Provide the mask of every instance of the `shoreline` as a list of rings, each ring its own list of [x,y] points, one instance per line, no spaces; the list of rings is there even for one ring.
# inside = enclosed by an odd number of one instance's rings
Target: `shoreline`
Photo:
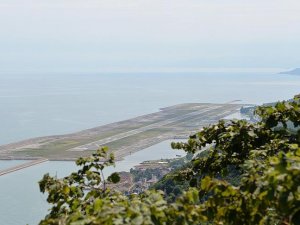
[[[178,152],[170,148],[170,143],[177,140],[167,140],[162,143],[150,147],[134,153],[132,153],[132,158],[130,154],[125,158],[115,161],[115,165],[113,170],[117,169],[118,173],[124,171],[128,172],[130,168],[133,168],[149,161],[157,161],[175,159],[179,158],[178,153],[182,156],[186,154],[183,150]],[[0,171],[0,176],[15,172],[38,164],[43,164],[48,161],[50,166],[56,163],[62,162],[63,163],[67,163],[67,165],[73,165],[76,167],[74,160],[49,160],[41,158],[33,160],[23,159],[18,162],[18,159],[14,159],[10,158],[11,159],[5,159],[11,161],[15,161],[15,163],[7,167],[2,168]],[[0,159],[0,164],[1,166],[1,161],[5,161]]]

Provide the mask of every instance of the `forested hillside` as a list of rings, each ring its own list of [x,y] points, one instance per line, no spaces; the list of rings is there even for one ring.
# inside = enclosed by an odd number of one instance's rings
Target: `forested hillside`
[[[205,128],[194,135],[185,143],[173,143],[173,148],[183,149],[194,156],[191,163],[162,179],[174,183],[167,185],[162,181],[157,185],[156,190],[147,191],[140,195],[126,196],[107,188],[107,183],[120,181],[118,174],[114,173],[105,182],[102,172],[104,168],[114,164],[114,155],[108,155],[106,148],[101,149],[90,157],[78,159],[76,163],[82,168],[61,180],[46,174],[39,184],[42,192],[48,193],[48,202],[54,205],[51,210],[41,224],[157,224],[272,224],[300,224],[300,134],[298,130],[300,123],[300,105],[299,98],[295,96],[294,101],[283,101],[274,105],[258,107],[255,113],[261,120],[255,123],[249,123],[244,120],[222,121]],[[206,153],[196,154],[200,149],[210,146]],[[296,129],[290,130],[287,123],[292,123]],[[165,189],[173,185],[173,189],[169,191]],[[173,197],[168,196],[171,192]]]

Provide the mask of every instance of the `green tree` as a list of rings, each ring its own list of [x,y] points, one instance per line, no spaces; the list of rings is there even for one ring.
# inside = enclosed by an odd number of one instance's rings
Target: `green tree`
[[[177,172],[179,178],[190,183],[190,187],[177,197],[176,201],[168,204],[162,191],[148,191],[140,195],[126,196],[105,187],[107,182],[118,182],[119,178],[117,174],[113,174],[105,181],[101,171],[107,166],[113,165],[114,160],[112,155],[107,155],[107,149],[102,149],[88,158],[80,158],[76,164],[82,167],[79,171],[61,179],[45,175],[40,182],[40,191],[48,193],[48,202],[53,204],[51,211],[40,224],[177,224],[294,224],[300,224],[300,134],[297,130],[300,123],[300,106],[297,96],[293,101],[282,101],[273,106],[259,107],[255,113],[261,118],[260,122],[251,124],[244,120],[222,121],[207,127],[191,137],[186,143],[173,143],[171,147],[182,149],[194,156],[190,164]],[[209,146],[208,153],[200,155],[193,155],[203,148]],[[238,181],[234,183],[227,180],[229,175],[238,177]],[[295,129],[289,130],[288,123],[292,124]],[[176,193],[182,193],[179,189],[175,188]]]

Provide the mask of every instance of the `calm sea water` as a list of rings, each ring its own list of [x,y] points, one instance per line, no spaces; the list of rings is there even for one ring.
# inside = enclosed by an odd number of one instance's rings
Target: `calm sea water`
[[[0,74],[0,145],[32,137],[72,132],[129,118],[156,111],[160,108],[180,103],[195,102],[205,102],[222,103],[238,99],[245,103],[262,103],[290,98],[300,90],[300,77],[270,73],[160,73],[145,73],[139,74],[116,74],[60,75],[56,74],[44,75],[14,75]]]
[[[65,176],[76,170],[75,162],[50,161],[52,162],[47,162],[37,165],[6,175],[0,177],[0,197],[1,201],[0,206],[0,225],[15,225],[28,224],[33,225],[38,223],[46,215],[49,205],[46,201],[46,196],[39,192],[38,182],[46,172],[59,177]],[[105,173],[106,177],[113,172],[118,171],[129,171],[134,166],[145,160],[152,160],[164,158],[175,158],[177,154],[184,155],[183,151],[174,150],[170,149],[170,141],[165,141],[163,142],[126,157],[123,160],[116,163],[116,167],[106,168]],[[24,161],[9,161],[10,163],[19,164]],[[0,165],[4,162],[0,161]]]
[[[291,98],[300,91],[300,77],[270,73],[156,73],[144,73],[140,74],[127,74],[63,75],[54,74],[46,75],[14,75],[0,74],[0,145],[32,137],[73,132],[157,111],[159,108],[181,103],[194,102],[202,102],[223,103],[235,100],[240,100],[244,103],[251,103],[258,104]],[[45,214],[48,206],[43,195],[39,193],[37,182],[46,171],[62,177],[75,169],[74,164],[70,162],[48,162],[0,177],[0,224],[11,225],[28,224],[36,224]],[[128,157],[117,165],[117,170],[127,170],[138,163],[146,159],[158,159],[164,154],[171,156],[175,154],[169,147],[169,143],[165,142],[146,150],[139,152]],[[0,162],[0,169],[20,162]],[[168,154],[168,148],[172,153]]]

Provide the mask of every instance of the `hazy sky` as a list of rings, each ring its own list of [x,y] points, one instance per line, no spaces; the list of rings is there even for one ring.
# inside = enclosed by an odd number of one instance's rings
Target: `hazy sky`
[[[39,71],[48,72],[57,71],[84,72],[139,69],[144,70],[170,68],[181,69],[239,67],[283,67],[287,68],[300,66],[300,0],[155,0],[0,0],[0,71]]]

